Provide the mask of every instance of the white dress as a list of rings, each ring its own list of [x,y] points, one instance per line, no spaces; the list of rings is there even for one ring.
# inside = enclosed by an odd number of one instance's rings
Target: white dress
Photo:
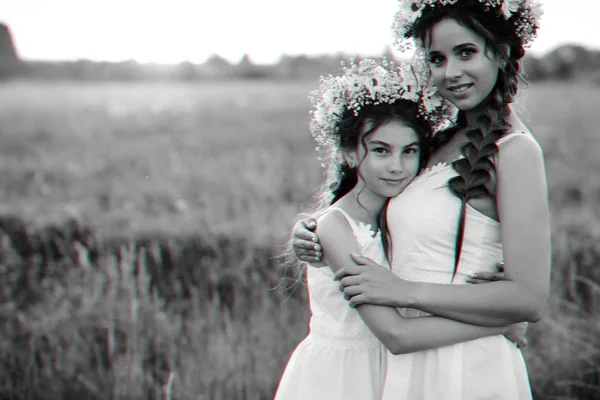
[[[431,350],[396,356],[389,354],[383,400],[520,400],[532,398],[525,364],[520,350],[504,336],[498,335]],[[390,201],[387,215],[392,241],[392,272],[405,280],[446,284],[451,284],[454,265],[454,249],[460,205],[460,201],[448,188],[448,180],[457,174],[452,166],[441,163],[422,173],[398,196]],[[480,271],[495,271],[496,264],[503,259],[499,223],[474,209],[468,205],[462,254],[454,284],[465,284],[466,275]],[[417,317],[428,314],[414,309],[404,309],[402,315],[408,317]],[[511,133],[497,142],[498,146],[515,135]]]
[[[386,363],[386,350],[365,324],[356,310],[350,307],[339,290],[339,282],[333,281],[333,273],[329,267],[318,268],[307,266],[307,280],[311,313],[309,334],[297,347],[291,356],[280,381],[275,400],[381,400]],[[370,226],[361,222],[357,222],[341,209],[334,206],[329,208],[326,212],[336,210],[344,215],[352,228],[361,249],[361,254],[374,260],[381,265],[388,265],[383,249],[379,234],[372,231]]]

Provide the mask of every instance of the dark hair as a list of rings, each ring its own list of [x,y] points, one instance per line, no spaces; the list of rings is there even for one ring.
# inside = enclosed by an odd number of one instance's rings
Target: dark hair
[[[462,158],[454,161],[452,165],[459,175],[449,180],[449,187],[453,193],[461,199],[461,207],[457,230],[453,279],[456,275],[460,258],[465,228],[466,206],[469,199],[491,195],[484,185],[490,180],[490,173],[494,168],[492,158],[498,151],[496,141],[506,133],[510,127],[507,118],[510,113],[509,104],[514,102],[518,89],[518,81],[522,78],[520,61],[526,53],[520,37],[516,33],[514,23],[511,19],[505,20],[501,13],[488,10],[477,0],[464,0],[457,4],[428,8],[415,23],[413,28],[406,36],[415,36],[425,49],[430,45],[432,28],[443,19],[452,19],[484,39],[487,51],[491,51],[493,55],[505,63],[505,67],[500,69],[496,83],[490,94],[482,103],[484,112],[477,121],[477,126],[467,132],[469,142],[461,148]],[[432,144],[432,151],[443,146],[459,131],[467,127],[465,112],[459,111],[457,121],[455,125],[437,135]]]

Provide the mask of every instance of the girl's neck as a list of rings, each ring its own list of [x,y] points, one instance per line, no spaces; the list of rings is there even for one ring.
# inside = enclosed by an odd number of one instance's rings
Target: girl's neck
[[[378,221],[378,217],[387,199],[371,192],[369,189],[364,187],[360,188],[355,187],[338,201],[337,204],[357,220],[374,225],[377,225]]]

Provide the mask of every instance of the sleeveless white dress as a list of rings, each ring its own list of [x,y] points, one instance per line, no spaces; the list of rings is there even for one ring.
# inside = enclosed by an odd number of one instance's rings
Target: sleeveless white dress
[[[280,381],[275,400],[380,400],[385,376],[387,351],[369,329],[355,309],[351,308],[339,290],[339,283],[333,280],[334,275],[329,267],[318,268],[307,266],[307,280],[311,313],[309,334],[297,347],[291,356]],[[340,208],[332,206],[325,213],[335,210],[346,217],[357,239],[362,255],[371,258],[381,265],[388,265],[382,245],[379,232],[373,232],[370,226],[356,221]]]
[[[396,356],[389,354],[383,400],[520,400],[532,398],[526,367],[520,350],[504,336],[498,335],[431,350]],[[455,242],[460,205],[460,201],[449,189],[448,180],[457,174],[451,165],[441,163],[424,171],[398,196],[392,199],[389,205],[387,217],[392,241],[392,271],[404,280],[445,284],[451,284],[454,266]],[[498,222],[468,206],[461,258],[453,284],[466,284],[466,275],[481,271],[495,271],[497,263],[503,259],[503,255]],[[401,314],[406,317],[417,317],[429,314],[413,309],[402,309]],[[501,147],[504,142],[523,132],[519,132],[502,137],[497,143]]]

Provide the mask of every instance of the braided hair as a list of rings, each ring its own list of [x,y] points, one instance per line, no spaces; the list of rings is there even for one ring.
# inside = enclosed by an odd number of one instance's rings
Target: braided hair
[[[497,58],[505,62],[505,67],[500,69],[495,86],[482,104],[483,112],[477,120],[475,126],[467,126],[465,111],[460,110],[455,125],[436,135],[432,143],[432,152],[448,143],[456,133],[466,128],[468,141],[461,149],[462,158],[453,161],[452,166],[458,175],[448,180],[449,188],[461,201],[455,245],[455,255],[452,279],[455,278],[460,260],[464,235],[467,205],[470,199],[491,196],[485,185],[489,182],[494,166],[492,161],[498,150],[496,142],[508,132],[509,125],[507,118],[510,114],[509,104],[514,102],[518,89],[518,80],[522,79],[520,61],[525,54],[525,50],[512,25],[506,22],[501,15],[484,10],[477,0],[465,0],[458,5],[454,4],[443,7],[436,7],[425,13],[416,21],[412,34],[426,47],[430,44],[432,28],[443,19],[453,19],[459,24],[469,29],[484,39],[487,51],[491,51]]]

